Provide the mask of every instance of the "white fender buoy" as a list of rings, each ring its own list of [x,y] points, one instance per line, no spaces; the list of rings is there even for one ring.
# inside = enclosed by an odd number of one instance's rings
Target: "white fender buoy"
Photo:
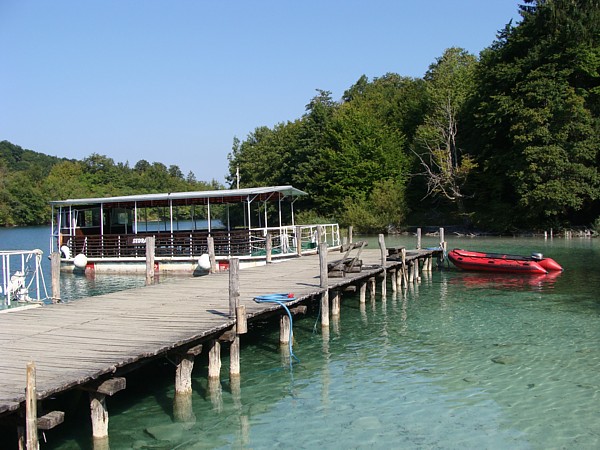
[[[209,270],[211,266],[210,259],[209,255],[205,253],[200,256],[198,260],[198,265],[201,269],[205,270]]]
[[[65,245],[64,245],[60,247],[60,251],[64,258],[66,259],[70,259],[71,256],[69,247]]]
[[[86,255],[82,254],[77,254],[73,260],[74,266],[80,269],[85,269],[87,265],[87,259]]]

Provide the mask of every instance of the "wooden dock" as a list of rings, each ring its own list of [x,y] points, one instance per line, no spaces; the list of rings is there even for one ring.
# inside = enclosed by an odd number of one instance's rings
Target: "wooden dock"
[[[236,320],[230,316],[229,273],[222,272],[199,277],[175,278],[159,284],[38,308],[0,314],[0,420],[5,420],[25,407],[26,367],[31,360],[35,363],[37,399],[41,400],[73,388],[92,390],[102,381],[121,376],[154,358],[198,349],[200,345],[216,339],[235,328]],[[278,304],[254,302],[256,296],[277,293],[294,293],[294,298],[289,307],[321,299],[324,293],[337,292],[354,285],[363,291],[365,284],[402,271],[403,264],[399,258],[382,262],[383,251],[371,249],[362,252],[362,270],[326,280],[327,287],[322,287],[321,276],[322,259],[318,255],[301,257],[239,271],[239,302],[246,308],[248,327],[252,329],[252,321],[283,310]],[[426,269],[428,260],[440,254],[440,250],[412,250],[405,253],[405,266],[419,267],[419,260]],[[339,254],[329,253],[327,258],[333,261]]]

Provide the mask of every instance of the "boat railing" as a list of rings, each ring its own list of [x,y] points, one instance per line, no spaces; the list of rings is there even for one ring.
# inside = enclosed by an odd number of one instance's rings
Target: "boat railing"
[[[160,258],[196,258],[208,252],[208,231],[180,231],[172,233],[153,233],[90,235],[69,236],[63,244],[67,246],[71,257],[81,253],[90,258],[145,258],[145,247],[146,237],[155,236],[155,257]],[[216,257],[258,257],[266,255],[266,237],[269,232],[272,237],[272,254],[277,255],[291,255],[298,254],[296,234],[300,233],[301,253],[315,252],[318,242],[318,234],[317,227],[322,226],[321,240],[331,247],[340,246],[339,229],[337,224],[307,225],[230,230],[213,230],[210,234],[213,238]]]
[[[2,286],[0,306],[10,307],[13,301],[22,302],[34,302],[39,303],[48,298],[44,277],[43,276],[41,264],[43,252],[38,249],[33,250],[14,250],[0,251]]]

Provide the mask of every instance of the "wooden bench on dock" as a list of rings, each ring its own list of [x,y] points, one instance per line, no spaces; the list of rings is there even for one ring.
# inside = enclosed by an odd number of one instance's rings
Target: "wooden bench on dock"
[[[406,249],[403,245],[399,247],[388,247],[387,250],[387,259],[393,261],[401,261],[402,255],[402,251]]]
[[[345,253],[341,259],[328,263],[328,277],[344,277],[348,273],[360,273],[362,269],[362,261],[360,257],[362,251],[367,245],[366,240],[353,243],[345,244],[341,246],[340,251],[341,252]],[[354,249],[356,250],[355,254],[352,258],[350,255]]]

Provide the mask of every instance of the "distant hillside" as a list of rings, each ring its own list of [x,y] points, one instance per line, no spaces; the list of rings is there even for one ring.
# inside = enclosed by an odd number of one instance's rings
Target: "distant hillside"
[[[54,165],[60,162],[69,161],[67,158],[59,158],[30,150],[24,149],[5,140],[0,142],[0,161],[2,161],[9,172],[30,170],[33,167],[37,167],[45,177],[47,176]]]

